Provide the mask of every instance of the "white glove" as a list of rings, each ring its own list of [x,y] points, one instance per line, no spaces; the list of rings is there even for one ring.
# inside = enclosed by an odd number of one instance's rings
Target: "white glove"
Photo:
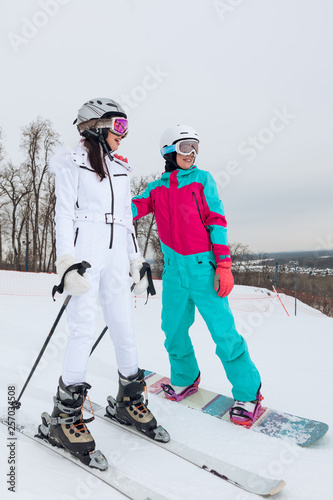
[[[135,284],[133,291],[136,295],[139,295],[143,293],[147,290],[148,286],[148,280],[146,272],[142,279],[140,279],[140,270],[142,269],[144,260],[143,257],[138,257],[130,262],[130,273]]]
[[[85,272],[82,276],[74,269],[66,274],[64,282],[64,289],[68,295],[74,295],[78,296],[83,294],[90,290],[91,286],[89,279]],[[73,256],[69,254],[66,254],[59,258],[56,263],[57,272],[60,278],[61,279],[68,268],[73,265],[77,263]]]

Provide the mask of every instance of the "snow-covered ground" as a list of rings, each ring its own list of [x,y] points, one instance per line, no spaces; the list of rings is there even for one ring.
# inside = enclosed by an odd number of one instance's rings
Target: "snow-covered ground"
[[[309,314],[310,310],[303,307],[297,315],[288,317],[277,299],[266,312],[235,312],[236,320],[248,343],[251,355],[262,375],[264,400],[265,405],[297,415],[324,421],[333,427],[333,405],[331,385],[333,378],[333,319]],[[333,497],[330,480],[333,474],[333,440],[331,431],[320,441],[308,449],[297,447],[291,442],[272,438],[243,429],[168,401],[151,396],[149,405],[160,423],[166,427],[174,439],[222,459],[259,473],[286,481],[286,488],[276,497],[282,500],[326,500]],[[110,463],[130,475],[139,482],[156,490],[171,500],[251,500],[257,497],[239,489],[183,461],[150,443],[101,421],[88,424],[98,446],[107,457]],[[8,492],[6,483],[9,470],[6,426],[0,426],[0,451],[1,499],[31,500],[122,499],[122,495],[59,456],[19,435],[16,450],[16,493]],[[18,395],[60,308],[62,299],[58,298],[55,304],[49,297],[36,297],[0,295],[1,380],[0,395],[0,415],[6,414],[7,386],[16,385]],[[17,413],[17,423],[31,422],[38,425],[42,411],[50,412],[61,369],[67,332],[65,317],[60,323],[47,350],[22,399],[22,407]],[[144,298],[133,298],[133,312],[136,327],[140,366],[164,374],[169,374],[168,358],[163,346],[164,337],[160,327],[160,282],[158,296],[150,299],[146,306]],[[202,319],[198,312],[191,333],[202,374],[201,387],[230,395],[230,387],[220,363],[214,352],[214,345]],[[117,370],[112,344],[106,334],[90,360],[88,381],[92,386],[90,396],[93,401],[103,403],[107,395],[117,393]],[[96,336],[105,326],[99,308],[96,323]],[[253,294],[254,290],[249,287],[235,287],[238,294]]]

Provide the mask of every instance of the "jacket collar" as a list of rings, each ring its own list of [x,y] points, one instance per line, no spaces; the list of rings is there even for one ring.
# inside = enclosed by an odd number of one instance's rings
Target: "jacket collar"
[[[72,158],[75,163],[80,166],[90,166],[88,159],[87,151],[83,145],[83,141],[80,142],[72,153]],[[114,152],[110,152],[112,157],[115,162],[125,168],[127,171],[132,172],[133,168],[127,163],[115,157],[114,156]],[[109,165],[110,160],[108,156],[103,149],[101,145],[100,147],[101,155],[103,155],[108,163]]]
[[[172,174],[176,176],[177,176],[177,178],[189,175],[192,171],[197,169],[197,167],[194,163],[191,168],[186,170],[180,169],[175,170],[172,172],[164,172],[161,177],[163,179],[168,179],[170,176]]]

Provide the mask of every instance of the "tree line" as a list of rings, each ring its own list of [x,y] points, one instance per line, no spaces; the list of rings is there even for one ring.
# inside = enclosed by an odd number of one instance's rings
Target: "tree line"
[[[60,136],[53,128],[49,120],[39,117],[22,129],[19,147],[23,152],[24,159],[19,165],[15,165],[6,155],[2,130],[0,128],[0,268],[20,271],[43,272],[55,272],[56,253],[55,240],[55,193],[54,178],[48,169],[50,159],[55,149],[60,143]],[[153,257],[158,268],[163,266],[159,244],[157,229],[154,216],[152,214],[135,223],[135,229],[144,258],[149,254]],[[141,193],[149,182],[157,178],[157,174],[132,179],[131,186],[133,195]]]
[[[50,271],[54,270],[55,254],[54,213],[55,197],[53,179],[47,169],[49,159],[55,147],[59,142],[59,135],[53,130],[50,121],[38,118],[33,122],[22,128],[21,139],[19,146],[23,153],[24,159],[22,163],[17,165],[7,158],[4,149],[4,141],[2,132],[0,142],[0,158],[1,162],[0,175],[0,262],[1,268],[20,270],[24,270],[26,263],[29,271]]]

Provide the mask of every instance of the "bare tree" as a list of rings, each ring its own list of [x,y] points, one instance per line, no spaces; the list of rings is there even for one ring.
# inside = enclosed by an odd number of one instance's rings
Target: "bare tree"
[[[250,262],[252,258],[252,253],[248,245],[238,242],[229,245],[231,257],[233,264],[232,270],[235,280],[236,284],[247,284],[249,277],[251,271]]]
[[[0,268],[2,267],[3,255],[2,251],[3,245],[3,218],[2,216],[3,208],[6,204],[5,193],[1,193],[1,186],[0,189]],[[5,156],[5,154],[3,144],[3,133],[1,127],[0,129],[0,164],[1,164]]]
[[[24,220],[22,213],[21,205],[24,198],[28,196],[30,192],[30,187],[26,180],[21,168],[15,166],[10,162],[5,168],[0,171],[0,196],[3,200],[1,214],[2,223],[10,229],[10,236],[13,264],[15,269],[21,269],[21,237],[23,229]]]
[[[154,263],[152,267],[155,277],[161,277],[164,260],[163,259],[163,254],[161,250],[160,242],[154,214],[152,213],[134,222],[134,224],[137,238],[144,257],[146,257],[150,253],[154,260]],[[160,177],[160,173],[155,173],[148,176],[134,177],[131,181],[132,196],[141,195],[146,188],[149,182],[152,182]]]
[[[2,267],[2,260],[3,262],[2,253],[2,242],[3,238],[2,221],[2,216],[0,215],[0,270]],[[0,208],[0,212],[1,214],[1,206]]]
[[[39,258],[42,265],[42,269],[47,272],[54,271],[55,269],[55,262],[56,258],[55,251],[55,226],[54,219],[55,203],[56,199],[55,194],[55,186],[53,177],[47,174],[45,185],[45,195],[42,200],[40,216],[41,220],[41,243],[39,253]]]
[[[6,246],[8,264],[15,269],[21,269],[23,260],[22,253],[22,244],[26,249],[26,260],[28,264],[28,246],[31,241],[32,245],[29,262],[29,270],[37,271],[54,270],[54,209],[55,205],[54,182],[47,170],[48,162],[55,145],[59,143],[58,134],[53,130],[50,122],[39,117],[34,121],[22,129],[22,136],[21,147],[25,153],[26,159],[20,167],[16,167],[9,161],[5,166],[1,166],[0,175],[0,264],[3,260],[3,241]],[[0,129],[0,162],[3,158],[2,136]]]
[[[155,217],[153,213],[152,213],[134,222],[136,234],[143,256],[146,257],[148,251],[151,247],[151,243],[154,237],[157,233],[157,229],[156,224]],[[152,174],[148,176],[135,177],[131,179],[131,186],[132,196],[136,196],[142,194],[146,188],[149,182],[156,180],[159,176],[159,174]]]
[[[233,271],[246,271],[249,266],[249,262],[252,256],[252,253],[248,245],[238,242],[229,245],[231,255],[231,259],[233,263]]]
[[[31,270],[36,271],[44,270],[46,263],[46,251],[48,239],[48,230],[52,224],[48,223],[53,216],[54,204],[49,211],[48,205],[50,194],[49,189],[52,189],[48,176],[47,169],[49,158],[54,148],[59,142],[59,136],[52,128],[50,121],[39,117],[34,121],[22,129],[22,140],[21,147],[26,154],[26,160],[24,164],[30,178],[31,184],[31,195],[29,199],[32,251]],[[46,219],[48,222],[45,228]]]

